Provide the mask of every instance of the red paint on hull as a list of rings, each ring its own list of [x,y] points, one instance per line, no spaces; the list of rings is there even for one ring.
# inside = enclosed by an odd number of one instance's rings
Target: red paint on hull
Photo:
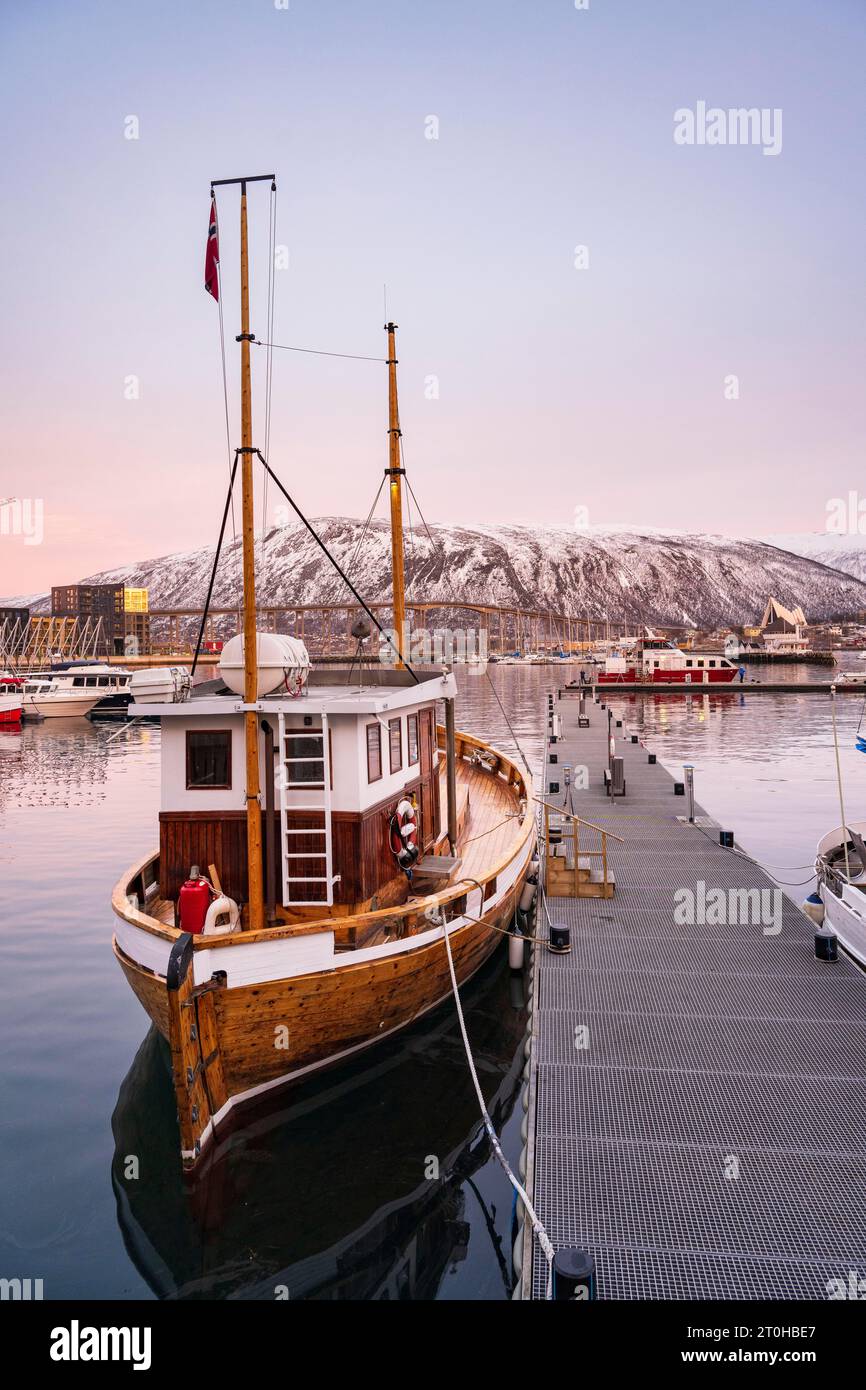
[[[639,675],[635,668],[630,668],[624,673],[600,673],[595,680],[597,684],[611,685],[622,684],[653,684],[657,685],[688,684],[699,686],[710,684],[730,684],[737,675],[736,669],[716,669],[696,672],[690,671],[653,671],[651,675],[643,676]]]

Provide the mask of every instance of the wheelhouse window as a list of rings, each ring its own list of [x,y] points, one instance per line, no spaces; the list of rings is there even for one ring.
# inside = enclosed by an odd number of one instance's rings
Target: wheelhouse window
[[[419,760],[419,718],[417,713],[407,715],[407,749],[408,765],[417,764]]]
[[[389,721],[389,741],[390,771],[392,774],[402,769],[402,745],[401,720],[397,718]]]
[[[382,775],[381,728],[378,722],[366,726],[367,750],[367,762],[368,782],[371,783],[381,779]]]
[[[301,784],[320,787],[324,787],[324,773],[323,742],[321,733],[317,735],[287,734],[286,739],[286,753],[288,780],[290,786]]]
[[[200,731],[188,730],[186,736],[186,789],[227,789],[231,787],[231,732],[216,730]]]

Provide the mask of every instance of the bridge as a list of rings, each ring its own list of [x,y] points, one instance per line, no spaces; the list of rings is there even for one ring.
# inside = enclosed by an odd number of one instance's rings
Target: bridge
[[[428,600],[406,602],[407,618],[412,636],[452,633],[467,656],[486,649],[488,655],[501,657],[510,652],[562,651],[576,654],[598,641],[638,635],[642,625],[634,620],[597,618],[546,609],[463,601]],[[132,667],[191,661],[202,625],[203,609],[197,606],[149,609],[150,640],[145,651],[109,652],[101,621],[33,614],[28,630],[0,623],[0,664],[17,669],[39,669],[54,661],[93,657]],[[350,628],[363,613],[359,605],[342,603],[262,605],[257,608],[257,626],[260,631],[279,632],[300,638],[315,659],[349,658],[357,649]],[[239,607],[211,607],[205,622],[199,663],[207,668],[219,662],[219,645],[243,628]],[[368,605],[384,629],[391,625],[392,607],[388,600]],[[667,627],[665,633],[673,636],[687,629]]]
[[[406,610],[412,633],[427,632],[431,637],[442,630],[473,635],[477,651],[482,634],[489,654],[500,656],[512,651],[563,650],[577,653],[598,640],[634,635],[640,626],[633,621],[594,618],[550,610],[458,601],[407,601]],[[286,633],[304,641],[313,656],[351,655],[356,645],[350,630],[363,611],[358,605],[332,604],[261,606],[256,610],[258,630]],[[150,609],[152,651],[178,654],[194,650],[202,618],[202,610],[193,608]],[[205,625],[204,640],[205,647],[240,630],[240,614],[237,608],[211,608]],[[386,629],[390,626],[392,609],[389,601],[368,604],[370,609]]]

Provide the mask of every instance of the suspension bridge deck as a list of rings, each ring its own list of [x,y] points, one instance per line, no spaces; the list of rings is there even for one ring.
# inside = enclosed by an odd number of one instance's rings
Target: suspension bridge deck
[[[548,898],[550,919],[571,926],[571,954],[535,949],[526,1180],[530,1196],[555,1248],[580,1247],[594,1256],[600,1299],[827,1299],[833,1281],[866,1276],[863,1212],[866,1204],[866,976],[843,952],[835,964],[815,960],[812,925],[761,868],[720,845],[718,828],[697,806],[694,826],[668,772],[623,727],[611,729],[625,764],[626,796],[611,801],[602,785],[608,754],[608,713],[588,697],[589,728],[578,729],[578,701],[566,698],[554,707],[563,720],[561,738],[545,747],[543,795],[562,805],[565,764],[588,769],[588,789],[573,791],[574,812],[624,838],[607,844],[616,882],[613,898]],[[544,1298],[548,1265],[525,1224],[522,1296]],[[732,909],[744,890],[763,890],[761,918]],[[676,925],[675,906],[694,902],[691,925]],[[710,889],[721,889],[721,911],[708,911]],[[547,936],[542,910],[537,934]]]

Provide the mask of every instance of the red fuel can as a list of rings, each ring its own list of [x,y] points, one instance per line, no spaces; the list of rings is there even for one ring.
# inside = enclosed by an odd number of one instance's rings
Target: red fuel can
[[[178,912],[181,931],[199,935],[203,929],[207,913],[211,900],[211,891],[208,881],[199,877],[191,877],[181,887],[178,899]]]

